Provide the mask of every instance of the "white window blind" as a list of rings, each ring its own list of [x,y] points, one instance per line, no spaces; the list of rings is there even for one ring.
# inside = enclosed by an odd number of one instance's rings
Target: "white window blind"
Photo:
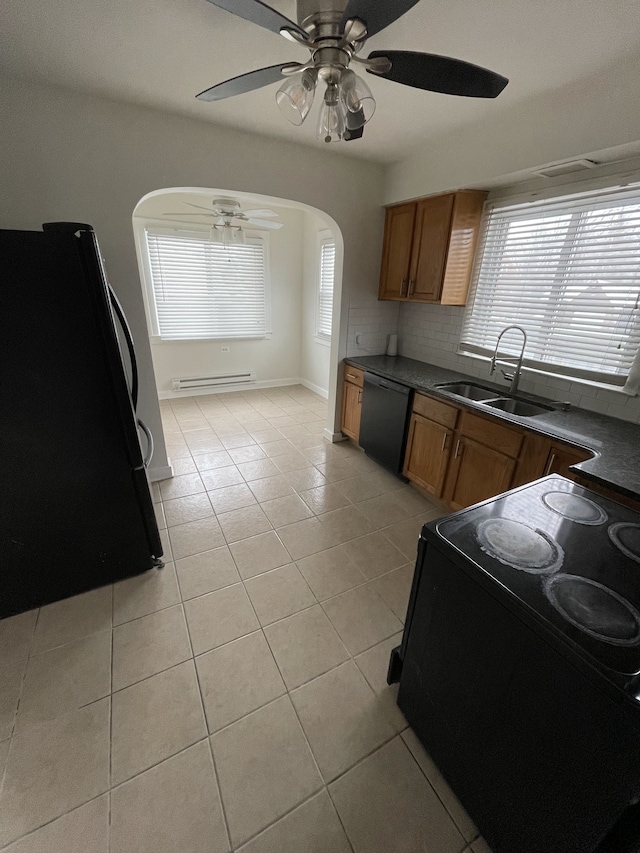
[[[491,355],[500,330],[513,323],[524,327],[528,336],[524,365],[550,372],[623,385],[640,342],[640,184],[514,205],[502,203],[487,208],[484,232],[479,246],[470,302],[466,311],[460,349],[466,352]],[[504,337],[500,352],[517,353],[522,339],[516,334]]]
[[[267,316],[265,270],[265,245],[263,240],[248,238],[246,244],[226,245],[210,242],[208,232],[193,232],[163,229],[148,229],[146,235],[154,298],[159,334],[164,339],[248,338],[265,336],[267,332]]]
[[[320,260],[318,296],[318,313],[317,334],[323,336],[330,337],[332,332],[333,289],[335,262],[335,243],[329,239],[322,239],[320,245]]]

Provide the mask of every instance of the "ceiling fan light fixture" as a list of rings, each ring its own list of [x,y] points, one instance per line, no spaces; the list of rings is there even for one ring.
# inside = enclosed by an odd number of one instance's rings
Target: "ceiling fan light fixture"
[[[346,110],[343,102],[340,97],[338,84],[333,83],[328,83],[324,96],[319,115],[317,127],[317,138],[321,141],[328,143],[332,141],[337,141],[342,139],[344,135],[346,127]]]
[[[244,231],[241,226],[238,226],[235,231],[234,236],[234,244],[242,245],[246,245],[246,236]]]
[[[286,80],[276,93],[276,102],[281,112],[289,122],[296,126],[300,126],[306,118],[313,104],[317,79],[317,71],[307,67],[300,73],[293,76]]]
[[[371,91],[365,81],[348,68],[343,74],[340,83],[340,95],[347,112],[347,124],[350,129],[361,127],[373,117],[376,107],[376,103]]]

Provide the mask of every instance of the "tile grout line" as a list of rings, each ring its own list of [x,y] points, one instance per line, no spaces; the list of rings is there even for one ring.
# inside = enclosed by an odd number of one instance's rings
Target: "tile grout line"
[[[277,669],[284,687],[285,693],[270,702],[263,705],[256,709],[252,713],[256,711],[261,710],[268,705],[277,701],[286,695],[292,708],[305,741],[306,745],[315,767],[319,778],[323,784],[324,789],[326,790],[326,784],[323,777],[303,726],[300,720],[296,709],[290,695],[290,692],[280,667],[266,635],[257,613],[249,595],[245,587],[245,593],[246,593],[256,617],[264,640],[274,663]],[[290,813],[288,811],[285,815],[281,815],[268,826],[261,829],[257,835],[269,828],[269,826],[273,825]],[[315,796],[322,789],[321,787],[318,791],[314,792],[311,796]],[[299,803],[289,811],[292,811],[303,803]],[[242,843],[245,844],[252,839],[247,839]],[[243,719],[249,715],[245,715],[239,719]]]
[[[212,745],[208,719],[200,677],[188,622],[183,603],[182,609],[191,655],[200,701],[200,705],[206,733],[206,739],[211,760],[224,826],[227,840],[230,850],[232,849],[231,836],[218,772]]]
[[[25,681],[29,663],[33,655],[33,648],[37,626],[41,615],[42,607],[38,607],[32,631],[28,641],[29,646],[23,670],[18,693],[18,699],[14,710],[9,737],[9,747],[6,758],[2,776],[0,779],[0,799],[4,788],[4,783],[9,762],[13,739],[16,734],[16,728],[18,715],[23,695]]]

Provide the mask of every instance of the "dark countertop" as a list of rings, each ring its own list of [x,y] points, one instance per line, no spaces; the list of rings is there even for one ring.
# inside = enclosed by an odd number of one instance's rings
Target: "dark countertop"
[[[349,357],[344,360],[355,366],[457,404],[515,424],[527,430],[561,440],[584,448],[594,453],[594,457],[572,467],[581,476],[633,498],[640,499],[640,425],[580,409],[572,406],[568,411],[556,410],[530,418],[508,414],[450,394],[436,386],[446,382],[469,381],[496,390],[500,396],[506,393],[505,387],[477,377],[400,356],[377,355],[360,357]],[[524,392],[518,392],[518,397],[532,401],[549,402]]]

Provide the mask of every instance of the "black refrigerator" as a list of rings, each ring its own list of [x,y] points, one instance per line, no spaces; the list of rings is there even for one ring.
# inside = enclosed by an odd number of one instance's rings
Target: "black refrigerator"
[[[162,549],[146,469],[154,449],[151,434],[136,415],[138,380],[133,342],[122,310],[108,282],[93,228],[82,223],[47,223],[41,231],[0,230],[0,618],[20,612],[161,566]]]

